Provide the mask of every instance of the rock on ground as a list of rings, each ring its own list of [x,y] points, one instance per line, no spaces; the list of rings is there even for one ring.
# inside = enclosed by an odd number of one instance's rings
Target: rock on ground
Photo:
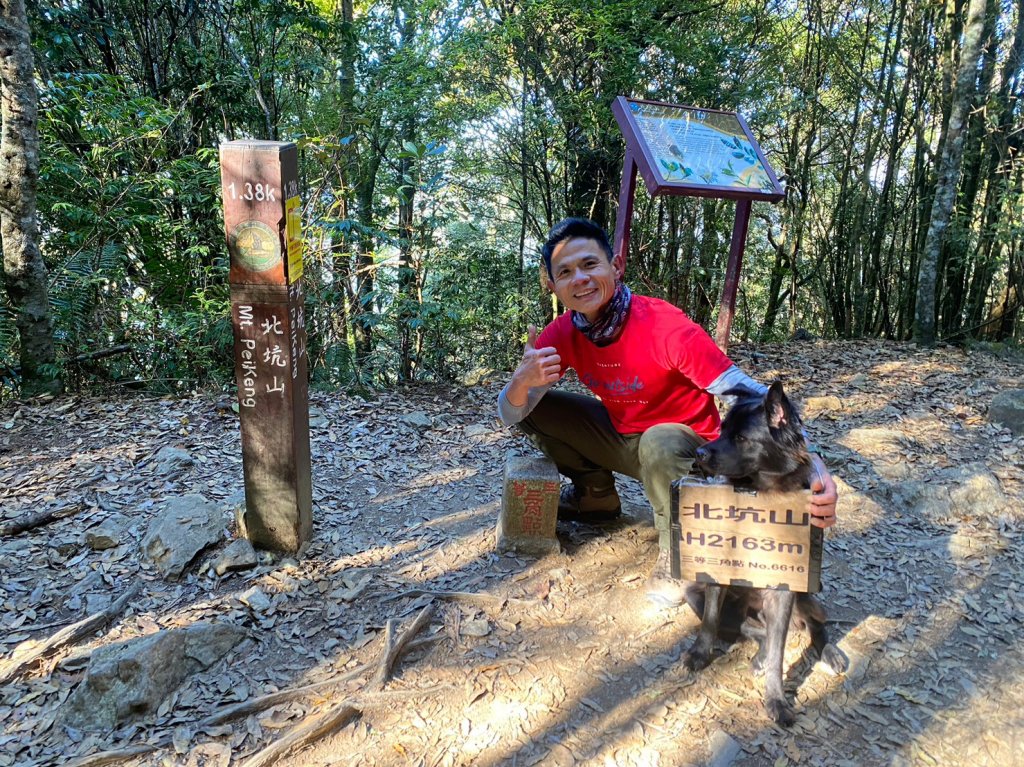
[[[201,495],[190,494],[170,499],[162,513],[155,519],[142,543],[143,557],[156,566],[165,579],[177,579],[199,552],[220,540],[225,528],[224,516],[220,508]]]
[[[906,481],[894,483],[889,487],[889,493],[894,506],[940,524],[951,524],[963,519],[975,516],[997,520],[1008,501],[997,478],[983,464],[968,464],[963,466],[947,469],[936,477],[937,481]]]
[[[250,542],[244,539],[236,539],[230,543],[217,559],[213,566],[216,574],[221,576],[228,572],[247,569],[255,566],[258,561],[256,553]]]
[[[153,469],[158,476],[175,477],[194,465],[195,460],[191,454],[180,448],[165,446],[157,451],[152,460]]]
[[[1015,435],[1024,435],[1024,389],[1012,389],[997,394],[993,399],[989,409],[989,419],[1000,423],[1011,430]]]
[[[432,418],[426,413],[419,411],[406,414],[400,417],[400,421],[404,424],[420,431],[427,431],[433,428],[434,422]]]
[[[120,545],[125,529],[131,521],[125,515],[115,514],[85,531],[84,537],[87,547],[97,551],[109,549]]]
[[[230,623],[197,623],[184,629],[165,630],[140,638],[102,647],[92,656],[85,679],[70,696],[59,717],[62,724],[92,732],[109,730],[121,724],[150,715],[157,710],[166,697],[190,675],[209,667],[243,639],[247,632],[244,628]]]

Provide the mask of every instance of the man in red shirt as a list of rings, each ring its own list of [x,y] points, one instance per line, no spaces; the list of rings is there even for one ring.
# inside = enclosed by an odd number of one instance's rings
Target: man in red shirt
[[[683,585],[669,577],[670,484],[690,471],[698,446],[717,436],[720,423],[714,395],[730,404],[742,395],[762,396],[768,389],[745,375],[721,352],[707,333],[677,308],[656,298],[634,295],[622,282],[624,263],[612,253],[606,232],[592,221],[570,217],[552,228],[542,252],[549,276],[549,287],[568,310],[539,333],[531,326],[522,361],[499,396],[498,411],[505,424],[518,424],[572,482],[562,488],[558,516],[596,522],[612,520],[622,511],[612,472],[639,478],[653,507],[660,552],[648,585],[648,598],[661,605],[674,606],[683,602]],[[835,524],[836,485],[819,457],[812,456],[816,472],[809,509],[813,524],[824,528]],[[549,390],[570,366],[596,397]]]

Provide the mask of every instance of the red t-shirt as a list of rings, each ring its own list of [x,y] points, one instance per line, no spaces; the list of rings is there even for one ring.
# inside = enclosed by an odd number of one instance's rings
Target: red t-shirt
[[[561,356],[562,372],[572,367],[582,381],[604,404],[617,431],[623,434],[640,433],[657,424],[671,422],[686,424],[705,439],[712,439],[718,436],[720,418],[712,396],[704,390],[732,365],[705,331],[677,308],[662,300],[634,294],[629,315],[619,339],[606,347],[597,347],[573,326],[569,311],[558,317],[542,331],[536,343],[537,348],[553,345]]]

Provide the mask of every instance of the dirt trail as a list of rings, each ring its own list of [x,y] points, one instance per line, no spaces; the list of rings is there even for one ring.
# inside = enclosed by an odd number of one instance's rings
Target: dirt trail
[[[531,448],[492,417],[497,384],[461,389],[420,389],[373,398],[313,395],[312,443],[316,524],[314,541],[301,559],[269,561],[248,572],[216,578],[201,561],[182,582],[167,584],[138,559],[138,542],[166,496],[196,491],[228,508],[242,486],[236,417],[208,395],[185,399],[63,400],[40,406],[10,406],[0,413],[0,515],[6,520],[48,506],[82,503],[82,511],[38,530],[0,541],[0,648],[7,656],[20,641],[43,638],[105,604],[136,578],[146,583],[130,609],[107,629],[0,687],[0,765],[65,764],[75,756],[150,742],[160,748],[125,764],[234,765],[328,707],[349,699],[362,713],[338,732],[280,762],[286,765],[742,765],[752,767],[795,765],[1024,765],[1024,650],[1018,640],[1024,618],[1024,440],[987,421],[986,406],[996,392],[1024,381],[1024,363],[980,352],[852,342],[736,349],[739,364],[760,380],[781,379],[804,410],[808,428],[842,485],[840,523],[826,538],[823,600],[829,605],[832,633],[853,663],[848,674],[835,678],[804,658],[805,641],[795,636],[788,647],[788,690],[797,698],[798,722],[789,732],[770,725],[761,707],[761,682],[750,675],[751,644],[733,646],[705,671],[690,675],[678,661],[697,625],[689,610],[657,611],[643,600],[643,584],[657,553],[651,513],[636,482],[621,481],[625,518],[610,526],[559,525],[563,553],[538,560],[494,554],[493,541],[504,456]],[[207,673],[187,681],[153,719],[100,737],[54,725],[56,711],[82,677],[88,651],[108,643],[209,619],[231,620],[250,628],[251,638]],[[196,723],[224,705],[339,677],[363,664],[368,667],[348,682],[222,726],[197,729]],[[437,607],[420,645],[401,657],[382,693],[365,693],[383,651],[388,620],[400,632],[430,602]],[[82,544],[82,530],[118,512],[133,520],[122,546],[95,552]],[[196,462],[171,476],[157,472],[153,456],[167,444],[186,450]],[[994,482],[1007,497],[1001,508],[970,506]],[[258,611],[238,598],[256,586],[270,604]],[[400,418],[416,411],[434,419],[430,430],[405,424]]]

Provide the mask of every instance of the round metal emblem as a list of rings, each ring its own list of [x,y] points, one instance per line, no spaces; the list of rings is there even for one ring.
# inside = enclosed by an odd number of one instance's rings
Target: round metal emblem
[[[235,227],[231,236],[234,255],[239,265],[252,272],[261,272],[272,268],[281,262],[281,246],[279,236],[269,225],[257,220],[243,221]]]

